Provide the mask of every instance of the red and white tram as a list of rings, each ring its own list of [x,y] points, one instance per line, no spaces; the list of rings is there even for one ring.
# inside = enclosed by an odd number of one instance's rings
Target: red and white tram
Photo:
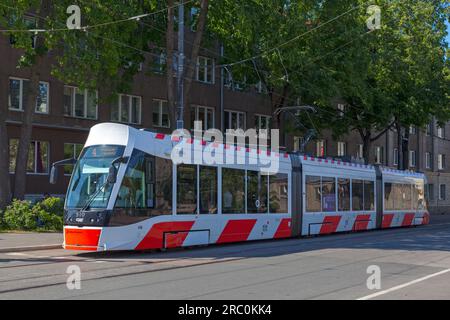
[[[124,125],[107,123],[94,126],[91,130],[85,146],[74,168],[65,203],[64,249],[73,250],[102,251],[119,250],[145,250],[294,237],[397,227],[406,227],[427,224],[429,220],[424,194],[424,174],[397,171],[384,168],[290,154],[267,153],[279,160],[279,173],[272,175],[262,174],[258,166],[250,164],[217,165],[175,164],[171,161],[171,150],[181,141],[173,141],[171,136],[139,130]],[[237,151],[237,157],[251,158],[261,151],[219,144],[208,145],[203,141],[183,141],[198,149],[211,147],[222,153]],[[71,159],[54,164],[51,172],[54,181],[57,165],[69,164]]]

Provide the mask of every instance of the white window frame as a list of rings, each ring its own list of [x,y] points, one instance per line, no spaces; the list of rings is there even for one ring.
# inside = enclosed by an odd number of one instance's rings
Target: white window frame
[[[50,148],[50,143],[49,141],[35,140],[31,140],[29,144],[34,143],[34,156],[33,163],[34,165],[33,172],[26,172],[26,175],[47,176],[50,174]],[[42,173],[38,173],[37,170],[37,143],[35,142],[46,143],[47,143],[47,163],[46,172]],[[9,149],[10,140],[20,140],[20,138],[10,138],[8,142],[8,147]],[[11,174],[15,174],[15,172],[8,172]],[[8,171],[10,171],[9,169],[8,167]],[[17,153],[16,156],[17,158]]]
[[[441,139],[445,137],[445,127],[438,126],[437,130],[437,134],[438,138],[442,138]]]
[[[394,148],[393,151],[393,165],[395,166],[399,165],[398,164],[399,157],[398,148]]]
[[[267,115],[257,114],[255,114],[256,122],[255,120],[256,128],[257,132],[262,129],[267,129],[269,132],[270,130],[270,124],[272,117]],[[267,128],[263,128],[261,124],[265,123],[267,124]]]
[[[141,125],[142,121],[142,97],[140,96],[125,94],[119,94],[117,104],[118,102],[118,119],[112,120],[113,121],[117,121],[117,122],[129,124],[134,125]],[[139,116],[138,122],[132,122],[131,120],[132,100],[134,98],[138,98],[139,103],[139,107],[138,118]],[[129,120],[127,121],[123,121],[122,118],[122,98],[124,98],[125,97],[129,99],[128,109],[129,108],[128,112],[129,116]]]
[[[82,148],[80,149],[83,149],[84,146],[83,143],[76,143],[68,142],[64,142],[63,147],[63,149],[66,145],[70,145],[72,148],[72,156],[75,160],[77,158],[76,153],[76,146],[81,146]],[[70,174],[64,173],[64,176],[71,176],[72,174],[72,173]],[[63,150],[64,152],[64,149]]]
[[[303,142],[303,137],[301,137],[295,136],[294,139],[294,152],[299,152],[300,150],[301,145]]]
[[[416,152],[414,150],[410,150],[409,153],[409,166],[412,167],[416,167]]]
[[[215,82],[215,61],[213,58],[202,56],[197,56],[196,80],[199,82],[207,84],[214,84]],[[211,69],[211,81],[208,81],[207,77],[208,71],[208,67],[212,68]],[[204,79],[200,79],[200,69],[204,69],[203,70],[205,77]],[[206,64],[201,64],[200,61],[206,62]],[[211,64],[209,67],[208,61],[210,60]]]
[[[383,160],[382,158],[383,158],[382,150],[383,150],[381,146],[376,146],[375,149],[375,158],[374,160],[375,164],[382,164]]]
[[[426,152],[425,155],[425,168],[427,169],[431,169],[431,154],[430,152]]]
[[[338,104],[337,107],[339,116],[342,117],[345,115],[345,104]]]
[[[223,128],[226,130],[230,129],[233,130],[237,130],[241,129],[245,131],[247,127],[247,124],[246,113],[241,111],[227,110],[225,110],[224,113],[224,117],[227,117],[228,114],[228,122],[230,125],[232,121],[232,114],[236,114],[237,115],[238,123],[238,128]],[[243,120],[244,122],[242,127],[240,124],[240,119],[239,115],[243,115]],[[224,118],[224,123],[226,122]]]
[[[24,81],[25,81],[29,82],[30,80],[29,79],[14,77],[9,77],[8,86],[8,109],[11,111],[22,112],[24,111],[23,98],[24,100],[23,94],[23,90],[24,86],[23,85]],[[20,82],[19,91],[19,109],[13,108],[12,107],[11,99],[10,84],[10,80],[15,80]],[[50,83],[45,81],[39,81],[39,85],[43,84],[47,86],[47,111],[45,112],[37,111],[37,107],[38,107],[37,103],[37,99],[36,98],[35,108],[34,112],[37,114],[49,114],[50,112]],[[38,90],[38,95],[40,95],[39,88]]]
[[[414,126],[410,126],[409,129],[409,134],[411,135],[415,135],[416,133],[416,127]]]
[[[215,108],[206,106],[197,105],[193,105],[192,108],[194,108],[195,112],[195,117],[193,120],[193,122],[198,121],[202,121],[202,128],[206,128],[204,127],[211,129],[211,128],[215,128]],[[212,125],[209,125],[207,122],[207,111],[212,111]],[[204,110],[205,119],[199,119],[199,110],[202,109]],[[194,130],[194,128],[191,129]]]
[[[446,194],[447,190],[446,189],[446,185],[444,184],[439,184],[439,200],[446,200]],[[444,186],[444,197],[442,197],[442,191],[441,187]]]
[[[438,170],[444,170],[445,168],[445,155],[443,154],[438,154]]]
[[[71,100],[72,108],[71,113],[70,115],[64,114],[65,117],[69,117],[74,118],[90,120],[98,120],[98,90],[95,90],[96,97],[95,112],[95,118],[88,117],[88,96],[89,90],[87,89],[82,90],[75,86],[65,85],[64,84],[64,89],[69,87],[72,91],[71,95],[72,102]],[[76,101],[76,97],[77,91],[83,91],[84,107],[84,116],[77,116],[75,113]]]
[[[158,124],[155,124],[153,121],[153,113],[155,113],[155,110],[152,110],[152,124],[154,127],[163,128],[170,128],[170,116],[168,108],[168,101],[163,99],[153,99],[153,103],[152,105],[153,109],[155,107],[155,103],[158,103],[158,111],[157,109],[158,115]],[[169,118],[169,122],[168,126],[166,126],[162,125],[163,105],[165,102],[167,109]]]
[[[358,148],[357,153],[357,157],[361,159],[364,157],[364,145],[362,144],[358,144],[357,146]]]
[[[326,153],[325,144],[325,140],[320,140],[316,141],[316,156],[319,157],[325,157]],[[323,150],[323,155],[322,153]]]
[[[338,157],[342,157],[346,156],[347,152],[347,146],[346,142],[339,141],[338,143],[337,141],[337,155]]]

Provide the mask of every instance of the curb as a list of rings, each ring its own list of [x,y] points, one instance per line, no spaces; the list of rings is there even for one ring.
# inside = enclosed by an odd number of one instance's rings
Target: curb
[[[48,250],[61,249],[63,248],[62,244],[53,244],[51,245],[46,245],[30,246],[16,247],[4,248],[0,248],[0,253],[22,252],[31,251]]]

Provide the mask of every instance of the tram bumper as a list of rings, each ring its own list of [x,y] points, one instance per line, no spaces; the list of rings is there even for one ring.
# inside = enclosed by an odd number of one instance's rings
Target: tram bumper
[[[64,229],[64,243],[63,247],[67,250],[90,251],[104,251],[105,248],[99,246],[99,242],[102,230],[102,228],[84,227],[70,227],[66,226]]]

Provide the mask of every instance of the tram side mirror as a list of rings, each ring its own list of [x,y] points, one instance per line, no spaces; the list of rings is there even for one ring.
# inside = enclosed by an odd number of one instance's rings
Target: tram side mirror
[[[51,185],[52,184],[56,184],[58,179],[58,167],[61,166],[68,165],[72,165],[76,164],[77,160],[74,158],[70,158],[72,159],[67,159],[53,163],[51,168],[49,181]]]
[[[53,185],[57,183],[58,177],[58,171],[56,166],[52,165],[50,175],[50,179],[49,177],[50,181],[48,182]]]
[[[115,184],[117,179],[117,170],[115,166],[115,164],[112,164],[109,169],[109,173],[107,178],[107,182],[110,184]]]
[[[125,164],[127,163],[129,158],[127,157],[120,157],[111,162],[111,167],[110,165],[109,172],[107,178],[107,182],[110,184],[115,184],[117,180],[118,169],[116,166],[116,164]]]

